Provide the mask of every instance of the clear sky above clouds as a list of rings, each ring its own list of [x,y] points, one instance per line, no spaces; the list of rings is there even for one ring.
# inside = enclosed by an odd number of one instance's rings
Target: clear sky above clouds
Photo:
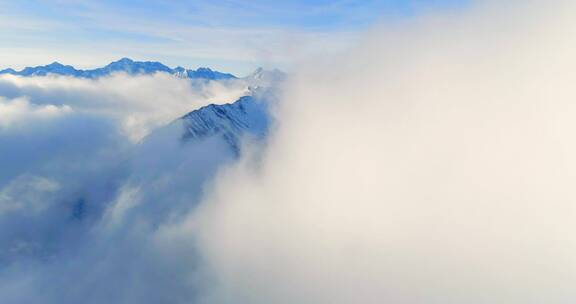
[[[0,0],[0,68],[45,64],[56,61],[81,67],[99,66],[121,57],[129,57],[139,60],[158,60],[172,66],[180,65],[188,67],[207,66],[240,74],[246,73],[258,66],[282,66],[294,59],[308,54],[343,47],[352,42],[357,33],[380,19],[404,18],[417,13],[419,9],[441,6],[458,7],[471,0],[295,0],[291,1],[193,0],[123,0]]]

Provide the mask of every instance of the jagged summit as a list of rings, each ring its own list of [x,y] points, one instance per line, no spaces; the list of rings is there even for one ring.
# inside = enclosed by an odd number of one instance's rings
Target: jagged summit
[[[141,145],[150,146],[166,145],[160,143],[174,143],[175,141],[184,146],[202,147],[207,142],[221,144],[228,149],[223,152],[232,156],[239,156],[242,151],[242,140],[247,137],[256,140],[265,140],[270,122],[268,110],[270,100],[264,98],[247,95],[242,97],[231,103],[223,104],[210,104],[194,110],[164,126],[156,129],[142,140]]]
[[[256,98],[252,96],[245,96],[232,103],[219,105],[211,104],[191,112],[177,120],[183,124],[184,132],[181,138],[184,141],[196,140],[216,136],[224,140],[232,149],[237,155],[240,150],[240,139],[244,134],[248,133],[258,138],[262,137],[267,133],[268,123],[267,102]]]

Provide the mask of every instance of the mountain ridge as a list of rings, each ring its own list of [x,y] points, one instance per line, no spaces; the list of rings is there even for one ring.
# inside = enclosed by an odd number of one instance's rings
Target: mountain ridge
[[[195,140],[213,136],[218,136],[225,140],[232,149],[238,154],[240,150],[240,139],[244,133],[249,133],[258,138],[262,138],[266,135],[269,123],[267,108],[267,102],[263,100],[259,100],[253,96],[249,95],[240,98],[234,102],[225,104],[210,104],[190,112],[178,119],[182,124],[184,131],[180,139],[186,141]]]

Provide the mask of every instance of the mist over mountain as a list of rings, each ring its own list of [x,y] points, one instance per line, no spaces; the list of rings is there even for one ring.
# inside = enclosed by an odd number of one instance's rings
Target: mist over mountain
[[[275,101],[274,92],[284,74],[278,71],[262,78],[260,69],[243,79],[204,68],[193,71],[168,68],[160,63],[140,62],[123,59],[103,68],[86,71],[55,64],[0,75],[0,189],[0,301],[4,303],[25,303],[42,298],[45,303],[118,303],[127,301],[133,303],[178,302],[181,297],[188,299],[198,298],[201,283],[184,283],[193,269],[179,266],[197,250],[185,249],[185,256],[173,255],[166,261],[158,245],[158,232],[162,227],[182,218],[197,206],[210,182],[221,167],[238,160],[248,145],[250,151],[265,144],[271,120],[269,108]],[[122,283],[124,274],[145,271],[151,276],[127,289]],[[178,277],[179,283],[161,286]],[[124,264],[128,256],[132,257],[133,265]],[[98,264],[103,265],[97,272],[92,267]],[[86,300],[86,292],[93,294]]]

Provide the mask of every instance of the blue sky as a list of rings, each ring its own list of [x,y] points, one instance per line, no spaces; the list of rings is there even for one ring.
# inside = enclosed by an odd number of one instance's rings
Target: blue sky
[[[217,1],[201,0],[188,1],[168,0],[17,0],[0,0],[0,68],[44,64],[57,61],[85,68],[99,66],[121,57],[129,57],[139,60],[158,60],[172,66],[181,65],[187,67],[207,66],[243,75],[258,66],[283,66],[295,59],[311,53],[341,48],[351,43],[360,32],[381,19],[408,18],[423,8],[438,7],[460,7],[469,0],[335,0],[252,1],[230,0]]]

